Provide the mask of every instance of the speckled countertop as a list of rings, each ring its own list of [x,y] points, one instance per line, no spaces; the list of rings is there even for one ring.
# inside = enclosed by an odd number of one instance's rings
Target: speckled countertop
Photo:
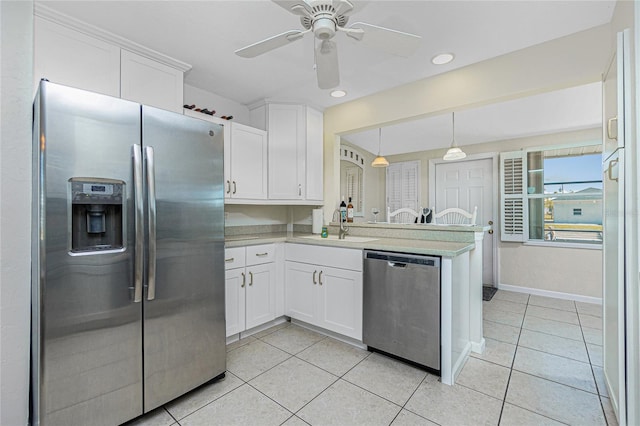
[[[277,232],[273,233],[236,235],[225,238],[225,247],[228,248],[282,242],[336,247],[390,251],[450,257],[454,257],[471,250],[475,247],[475,243],[463,242],[453,242],[415,239],[379,238],[371,235],[371,241],[349,241],[349,234],[345,240],[314,238],[307,238],[310,234]]]

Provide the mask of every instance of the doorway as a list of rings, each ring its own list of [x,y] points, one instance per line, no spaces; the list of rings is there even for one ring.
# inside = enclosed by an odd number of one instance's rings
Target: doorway
[[[449,208],[456,207],[471,212],[477,205],[478,211],[476,222],[479,225],[492,225],[495,231],[497,221],[496,212],[497,190],[496,179],[497,157],[493,155],[486,157],[454,162],[432,161],[431,165],[435,172],[430,175],[430,201],[436,212]],[[494,259],[496,252],[496,232],[484,234],[483,245],[483,285],[496,286],[495,264]]]

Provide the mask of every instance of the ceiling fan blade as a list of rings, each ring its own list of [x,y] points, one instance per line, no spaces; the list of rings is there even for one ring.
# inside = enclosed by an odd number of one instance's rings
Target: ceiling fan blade
[[[340,81],[339,76],[339,71],[337,49],[336,43],[330,40],[324,40],[316,49],[315,53],[316,69],[319,89],[330,89],[338,86]]]
[[[288,11],[293,14],[299,16],[310,16],[312,12],[312,8],[306,1],[302,0],[272,0],[272,1]]]
[[[356,22],[349,27],[349,29],[360,29],[365,32],[361,39],[362,43],[379,49],[391,54],[406,57],[411,56],[419,48],[422,37],[412,34],[391,29],[361,22]],[[357,40],[361,38],[348,32],[347,35]]]
[[[336,11],[336,15],[349,15],[354,9],[354,5],[348,0],[333,0],[332,3],[333,6]]]
[[[303,31],[297,30],[291,30],[255,43],[235,51],[236,55],[246,58],[252,58],[267,52],[278,48],[300,39],[310,30]]]

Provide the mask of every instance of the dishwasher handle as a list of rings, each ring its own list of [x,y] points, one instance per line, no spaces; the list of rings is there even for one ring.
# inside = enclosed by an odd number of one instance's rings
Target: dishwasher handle
[[[406,263],[402,263],[389,261],[387,263],[389,267],[400,268],[406,268],[407,266],[407,264]]]
[[[417,265],[423,267],[435,267],[439,268],[441,264],[441,259],[437,256],[422,255],[374,251],[364,250],[364,261],[382,261],[387,263],[391,267],[406,267],[409,265]]]

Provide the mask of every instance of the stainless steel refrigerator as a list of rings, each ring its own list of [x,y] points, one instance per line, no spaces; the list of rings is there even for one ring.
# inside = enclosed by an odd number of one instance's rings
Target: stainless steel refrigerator
[[[116,425],[135,418],[226,372],[224,290],[223,130],[220,125],[118,99],[42,81],[34,105],[34,133],[32,323],[32,424],[57,425]]]

